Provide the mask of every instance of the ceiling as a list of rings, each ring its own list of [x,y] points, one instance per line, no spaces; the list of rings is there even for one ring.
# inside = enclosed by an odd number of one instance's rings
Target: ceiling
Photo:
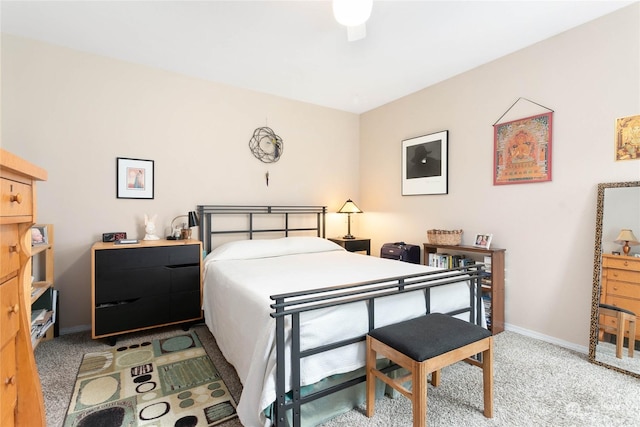
[[[335,22],[330,1],[186,1],[1,1],[0,15],[2,32],[40,40],[62,46],[172,71],[200,78],[356,113],[364,112],[471,69],[628,5],[635,1],[374,1],[371,17],[366,25],[367,35],[363,40],[348,42],[346,28]]]

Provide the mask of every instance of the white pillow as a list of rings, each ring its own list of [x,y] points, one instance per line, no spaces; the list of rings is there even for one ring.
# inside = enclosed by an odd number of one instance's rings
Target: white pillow
[[[245,240],[235,241],[226,243],[213,250],[207,257],[207,260],[236,260],[262,258],[305,253],[310,253],[343,250],[345,249],[335,243],[323,238],[315,237],[287,237],[279,239]]]

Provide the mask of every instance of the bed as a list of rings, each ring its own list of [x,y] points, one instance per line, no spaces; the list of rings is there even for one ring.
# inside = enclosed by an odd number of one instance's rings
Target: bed
[[[240,421],[247,427],[275,425],[314,425],[361,402],[363,398],[364,337],[370,329],[422,315],[429,311],[448,313],[478,324],[483,324],[482,305],[478,290],[482,266],[445,270],[347,252],[338,245],[324,238],[326,207],[274,207],[201,205],[197,207],[201,218],[200,237],[207,253],[204,263],[203,309],[206,323],[226,359],[234,366],[243,385],[243,391],[237,408]],[[216,246],[212,240],[229,234],[249,236]],[[221,225],[236,216],[244,216],[243,225],[226,227]],[[266,226],[259,226],[257,218],[268,218]],[[282,218],[280,226],[273,224],[274,215]],[[310,221],[310,227],[300,223]]]

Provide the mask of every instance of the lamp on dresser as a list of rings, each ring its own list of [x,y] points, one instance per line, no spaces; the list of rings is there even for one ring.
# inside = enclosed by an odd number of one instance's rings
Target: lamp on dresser
[[[640,243],[633,233],[631,229],[622,229],[616,239],[614,243],[623,244],[623,251],[625,256],[628,256],[630,251],[630,246],[636,246]]]
[[[172,236],[169,236],[175,239],[186,240],[191,239],[192,232],[191,228],[199,225],[199,221],[195,211],[189,211],[187,215],[180,215],[174,218],[171,223]],[[182,228],[179,229],[174,227],[174,222],[180,218],[186,218],[187,222],[182,222]]]
[[[362,213],[363,211],[349,198],[338,212],[339,213],[346,213],[348,216],[348,231],[347,235],[343,236],[344,239],[356,239],[351,233],[350,228],[351,220],[350,215],[354,213]]]

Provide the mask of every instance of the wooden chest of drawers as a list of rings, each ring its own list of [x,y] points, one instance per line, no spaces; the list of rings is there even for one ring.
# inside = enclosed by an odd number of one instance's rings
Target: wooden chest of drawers
[[[602,259],[601,302],[629,310],[635,313],[637,317],[640,315],[640,258],[626,256],[603,254]],[[615,326],[615,319],[611,317],[606,317],[603,321],[611,326]],[[636,331],[636,340],[640,339],[640,327]]]
[[[47,172],[10,153],[0,149],[0,338],[0,426],[45,426],[45,415],[42,391],[33,353],[30,334],[31,238],[30,230],[35,221],[36,208],[35,181],[47,179]]]

